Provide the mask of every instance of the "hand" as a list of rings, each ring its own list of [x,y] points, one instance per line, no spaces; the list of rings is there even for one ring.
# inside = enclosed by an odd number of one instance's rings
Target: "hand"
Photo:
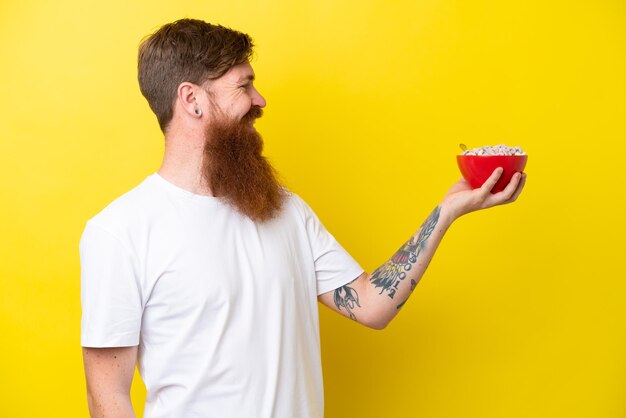
[[[521,193],[524,187],[526,179],[526,174],[516,173],[503,191],[491,195],[491,191],[502,174],[503,169],[498,167],[479,189],[473,189],[465,179],[461,179],[450,188],[442,201],[441,205],[447,208],[455,219],[461,216],[471,212],[496,206],[511,203],[515,201]]]

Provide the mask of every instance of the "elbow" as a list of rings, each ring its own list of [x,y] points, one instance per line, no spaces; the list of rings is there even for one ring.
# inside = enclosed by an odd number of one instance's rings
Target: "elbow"
[[[376,319],[374,320],[370,320],[360,321],[361,324],[371,329],[378,330],[380,331],[385,329],[389,323],[390,321],[391,320],[380,319]]]
[[[380,331],[384,330],[386,328],[387,324],[381,324],[383,325],[377,324],[376,325],[372,325],[368,326],[369,328]]]
[[[358,321],[363,325],[369,328],[376,330],[384,330],[394,317],[393,313],[391,313],[386,309],[378,307],[373,307],[377,309],[371,309],[363,312],[359,312]]]

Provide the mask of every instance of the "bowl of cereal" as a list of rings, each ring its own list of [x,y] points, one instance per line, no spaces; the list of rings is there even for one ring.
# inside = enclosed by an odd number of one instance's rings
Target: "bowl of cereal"
[[[481,187],[484,182],[488,179],[496,168],[502,167],[504,171],[496,184],[490,192],[495,193],[502,191],[508,184],[516,172],[522,173],[526,165],[528,155],[519,147],[509,147],[503,144],[495,146],[486,146],[472,149],[470,150],[462,144],[463,153],[457,156],[457,163],[464,178],[474,189]]]

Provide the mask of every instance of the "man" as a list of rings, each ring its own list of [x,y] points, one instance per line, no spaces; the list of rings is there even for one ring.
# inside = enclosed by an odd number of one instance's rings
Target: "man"
[[[497,169],[480,189],[472,190],[463,179],[455,184],[415,234],[386,263],[369,275],[335,240],[304,201],[281,186],[272,167],[262,155],[262,140],[253,125],[267,103],[254,86],[255,75],[249,61],[253,45],[248,35],[197,20],[184,19],[163,26],[142,42],[139,52],[139,84],[164,133],[166,144],[161,168],[88,221],[80,243],[82,320],[81,334],[90,413],[94,417],[133,417],[129,390],[136,362],[147,389],[145,418],[242,417],[323,417],[323,393],[319,344],[318,301],[341,314],[374,329],[383,329],[401,308],[421,278],[446,230],[455,219],[469,212],[515,201],[524,187],[524,177],[517,174],[503,192],[490,194],[501,172]]]

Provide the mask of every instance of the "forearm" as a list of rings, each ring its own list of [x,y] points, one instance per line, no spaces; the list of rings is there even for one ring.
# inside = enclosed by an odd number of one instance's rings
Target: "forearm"
[[[382,329],[394,318],[406,302],[419,282],[431,261],[441,241],[455,218],[444,205],[439,205],[432,212],[419,229],[398,250],[391,258],[367,277],[367,300],[362,300],[363,314],[366,309],[369,325],[375,328]]]
[[[320,300],[328,306],[333,307],[340,313],[369,327],[382,329],[394,318],[407,301],[420,280],[433,257],[437,248],[443,237],[455,219],[468,213],[515,201],[524,187],[526,176],[516,173],[503,191],[494,194],[490,193],[504,170],[498,167],[479,189],[473,189],[469,183],[462,179],[452,186],[442,201],[415,234],[384,264],[371,274],[364,273],[355,280],[335,290],[333,295],[329,292],[320,296]]]
[[[91,418],[135,418],[135,414],[131,402],[130,395],[126,394],[112,392],[114,393],[108,393],[88,394],[88,405]]]

